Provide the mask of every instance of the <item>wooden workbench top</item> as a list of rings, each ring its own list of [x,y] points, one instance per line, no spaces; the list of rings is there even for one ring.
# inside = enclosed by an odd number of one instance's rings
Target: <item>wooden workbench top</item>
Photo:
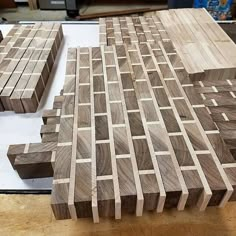
[[[31,235],[37,236],[46,235],[54,236],[63,235],[69,236],[73,235],[80,236],[106,236],[110,235],[115,236],[133,236],[143,235],[147,236],[154,235],[173,235],[177,236],[192,235],[210,235],[221,236],[225,235],[230,236],[236,235],[236,203],[228,203],[224,209],[208,207],[204,213],[194,209],[181,212],[174,210],[166,210],[161,214],[150,214],[146,213],[141,217],[124,216],[121,221],[109,220],[101,220],[99,224],[93,224],[92,219],[81,219],[77,221],[68,220],[56,221],[50,207],[50,195],[0,195],[0,235],[9,236],[14,235],[22,235],[26,236]]]

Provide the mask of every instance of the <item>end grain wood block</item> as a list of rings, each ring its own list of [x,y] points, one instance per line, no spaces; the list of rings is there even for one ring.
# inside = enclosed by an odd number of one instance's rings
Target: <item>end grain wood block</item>
[[[223,206],[234,194],[234,182],[229,174],[225,170],[225,165],[236,165],[234,161],[211,118],[204,109],[196,112],[196,108],[205,108],[198,93],[192,102],[182,83],[182,74],[178,75],[172,63],[176,66],[174,59],[170,60],[167,51],[162,43],[154,47],[149,44],[143,45],[134,44],[129,46],[104,46],[97,48],[71,48],[68,52],[68,59],[64,86],[61,101],[55,108],[44,113],[45,124],[40,131],[44,134],[58,132],[56,147],[52,150],[54,175],[51,204],[56,219],[73,219],[91,217],[94,222],[99,222],[99,217],[114,217],[119,220],[123,214],[131,213],[141,217],[143,211],[153,211],[162,212],[164,208],[176,208],[181,211],[186,207],[199,206],[200,210],[204,210],[208,205]],[[9,157],[12,162],[23,164],[26,156],[20,156],[25,149],[24,145],[19,147],[20,152],[16,152],[17,147],[9,147]],[[155,55],[156,47],[160,49],[165,62],[160,65]],[[168,102],[164,103],[159,101],[164,97]],[[40,146],[39,153],[47,151]],[[202,103],[193,106],[198,101]],[[202,123],[205,118],[207,124]],[[157,89],[162,91],[159,95]],[[42,146],[50,144],[46,142]]]
[[[28,144],[10,145],[8,152],[8,157],[12,165],[17,171],[20,177],[24,179],[27,178],[36,178],[51,177],[53,176],[54,156],[57,144],[54,142],[47,142],[49,143]]]
[[[4,110],[13,110],[18,113],[31,112],[35,112],[37,109],[45,88],[58,50],[63,37],[63,34],[61,25],[57,23],[37,23],[32,26],[20,26],[17,32],[20,31],[18,39],[14,42],[12,47],[4,58],[0,66],[2,72],[1,77],[1,85],[0,96],[1,104]],[[11,36],[6,36],[10,38],[9,43],[12,41]]]

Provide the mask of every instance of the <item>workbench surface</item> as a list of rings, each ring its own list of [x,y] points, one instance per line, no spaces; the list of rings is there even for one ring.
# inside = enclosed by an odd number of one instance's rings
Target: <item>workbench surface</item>
[[[176,210],[166,210],[161,214],[154,213],[150,214],[145,213],[142,217],[124,216],[121,221],[108,220],[101,219],[100,224],[93,224],[91,219],[81,219],[77,221],[68,220],[56,221],[50,207],[50,195],[0,195],[0,235],[9,236],[21,235],[28,236],[28,235],[39,236],[43,235],[58,236],[62,235],[69,236],[75,235],[78,236],[136,236],[140,235],[145,236],[172,236],[193,236],[197,235],[206,236],[210,235],[219,236],[232,236],[236,235],[236,203],[228,203],[224,209],[210,207],[204,212],[200,212],[196,209],[186,210],[180,213]]]

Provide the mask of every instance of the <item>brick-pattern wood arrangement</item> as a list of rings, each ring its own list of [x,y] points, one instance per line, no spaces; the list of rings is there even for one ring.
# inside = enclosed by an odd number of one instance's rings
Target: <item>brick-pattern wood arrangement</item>
[[[114,44],[118,45],[127,44],[137,43],[142,44],[147,42],[150,43],[156,43],[159,41],[170,41],[169,37],[158,17],[156,15],[149,17],[136,16],[128,17],[115,17],[99,18],[99,37],[100,45],[107,45],[109,46]]]
[[[100,31],[100,45],[127,44],[138,43],[142,44],[147,42],[152,43],[156,43],[159,41],[172,41],[191,79],[196,80],[219,80],[234,79],[236,74],[236,47],[234,43],[229,37],[204,9],[177,9],[179,10],[158,11],[151,15],[146,16],[124,17],[102,18],[99,19]]]
[[[212,116],[213,120],[217,123],[222,136],[225,140],[233,155],[236,156],[236,138],[234,125],[235,121],[234,115],[235,105],[234,85],[236,65],[236,47],[234,43],[204,9],[180,9],[176,10],[160,11],[148,14],[143,17],[125,17],[100,19],[100,45],[123,44],[121,43],[130,44],[136,42],[143,43],[147,42],[154,43],[161,40],[165,42],[173,43],[191,80],[183,82],[190,84],[188,86],[194,86],[201,95],[204,100],[204,104],[209,108],[208,111]],[[157,58],[161,63],[162,57],[156,55]],[[163,40],[160,33],[164,32],[165,36]],[[175,62],[181,64],[180,60]],[[173,56],[173,60],[177,56]]]
[[[192,82],[198,93],[200,93],[202,98],[219,130],[234,157],[236,156],[235,115],[236,104],[235,101],[235,90],[236,46],[228,36],[210,16],[204,9],[182,9],[180,10],[174,10],[157,12],[154,14],[159,17],[170,37],[189,75],[193,78]],[[203,75],[200,71],[204,71]],[[191,83],[189,80],[189,87]]]
[[[41,129],[42,143],[34,144],[13,145],[9,147],[8,155],[9,159],[22,178],[53,176],[52,207],[56,219],[60,219],[92,217],[94,222],[98,222],[100,217],[114,217],[119,220],[123,214],[130,213],[140,216],[145,211],[153,211],[162,212],[164,208],[176,208],[182,210],[187,207],[198,206],[200,210],[204,210],[207,206],[223,206],[230,200],[236,200],[235,193],[236,163],[223,140],[202,99],[195,89],[177,54],[171,44],[157,44],[103,46],[96,48],[70,48],[68,54],[65,83],[61,95],[55,98],[53,110],[44,111],[44,124]]]
[[[34,25],[15,25],[12,29],[0,44],[0,111],[9,110],[15,111],[17,113],[35,112],[36,111],[44,91],[53,65],[63,37],[63,34],[61,24],[55,23],[37,23]]]
[[[234,157],[236,158],[236,122],[235,124],[236,118],[236,102],[235,97],[236,99],[235,93],[236,89],[235,88],[236,84],[235,80],[228,80],[224,81],[219,81],[215,82],[211,81],[199,81],[193,84],[199,94],[201,95],[205,105],[208,107],[208,110],[217,126],[220,131],[221,136],[223,137],[229,148]]]

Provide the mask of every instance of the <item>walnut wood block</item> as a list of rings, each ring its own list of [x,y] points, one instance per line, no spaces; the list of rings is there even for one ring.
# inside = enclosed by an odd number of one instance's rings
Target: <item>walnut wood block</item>
[[[57,144],[54,142],[48,142],[46,143],[30,144],[26,144],[10,145],[9,149],[8,150],[8,156],[9,160],[14,168],[18,171],[19,169],[19,175],[23,178],[30,178],[39,177],[52,176],[52,171],[51,171],[53,159],[54,152],[56,149]],[[41,169],[39,170],[39,172],[37,168]]]
[[[96,48],[69,48],[68,57],[64,87],[60,98],[55,99],[54,108],[43,113],[44,123],[41,130],[43,141],[42,145],[48,145],[46,141],[56,137],[56,147],[52,151],[51,161],[54,172],[51,204],[56,219],[62,219],[93,218],[93,222],[99,222],[99,217],[113,217],[118,220],[125,214],[135,214],[140,217],[144,211],[153,211],[162,212],[164,208],[176,208],[181,211],[186,207],[199,206],[200,210],[204,210],[208,205],[223,206],[235,194],[234,183],[225,170],[225,165],[234,165],[235,161],[226,146],[204,105],[201,97],[197,92],[193,101],[190,96],[190,92],[183,82],[184,68],[181,72],[173,66],[180,65],[177,57],[173,60],[168,53],[174,49],[169,45],[160,43],[156,46],[150,43],[142,45],[103,46]],[[34,157],[41,156],[34,162],[29,157],[29,163],[24,161],[29,154],[24,154],[25,145],[17,147],[9,147],[9,158],[17,164],[18,160],[22,166],[21,175],[24,175],[24,163],[26,168],[25,175],[37,164],[47,162],[49,156],[45,155],[44,162],[40,160],[44,152],[50,152],[50,150],[42,151],[42,146]],[[155,54],[157,47],[165,61],[160,64]]]
[[[42,156],[42,152],[38,153],[30,153],[17,155],[14,164],[14,166],[17,171],[19,175],[22,179],[35,178],[52,177],[53,175],[52,160],[51,162],[52,156],[52,152],[50,151],[48,152],[43,152]]]

